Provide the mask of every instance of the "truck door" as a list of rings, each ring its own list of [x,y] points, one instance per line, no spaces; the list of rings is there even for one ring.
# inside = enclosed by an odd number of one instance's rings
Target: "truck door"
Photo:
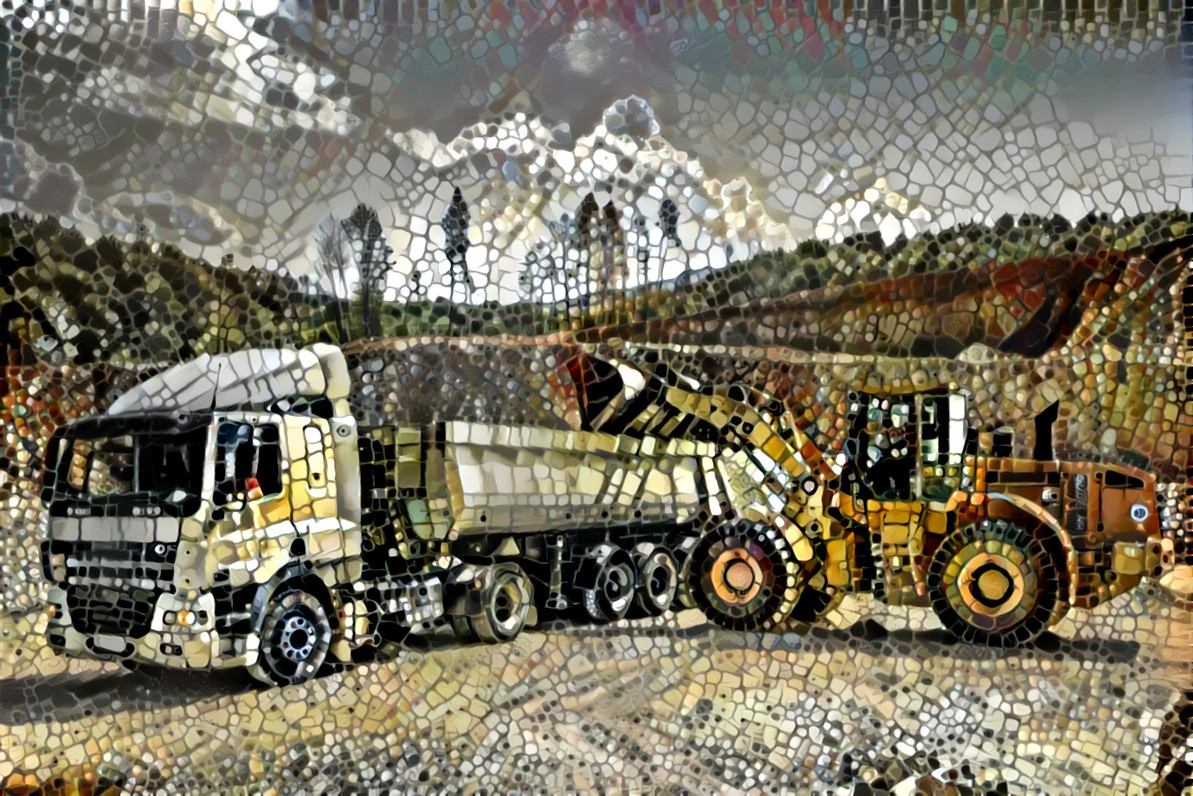
[[[293,426],[288,432],[291,456],[290,490],[294,521],[337,516],[335,481],[335,465],[329,424],[325,420],[317,418],[293,418]]]

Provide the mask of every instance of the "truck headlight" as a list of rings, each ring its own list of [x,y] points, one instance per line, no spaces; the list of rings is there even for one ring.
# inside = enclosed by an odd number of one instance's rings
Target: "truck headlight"
[[[61,584],[65,582],[67,578],[66,556],[61,553],[51,553],[45,552],[42,559],[43,574],[47,581],[54,584]]]
[[[1141,503],[1135,503],[1130,508],[1130,516],[1133,521],[1138,522],[1143,522],[1149,517],[1150,511],[1148,507]]]

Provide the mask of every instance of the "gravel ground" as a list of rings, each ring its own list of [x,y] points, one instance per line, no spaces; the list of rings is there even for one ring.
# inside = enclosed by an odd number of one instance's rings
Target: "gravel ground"
[[[525,634],[510,644],[490,646],[432,640],[298,688],[261,689],[240,673],[127,672],[114,666],[55,658],[40,642],[39,616],[6,621],[0,665],[0,783],[10,789],[67,792],[74,788],[210,793],[421,791],[448,792],[774,792],[847,794],[877,792],[1146,793],[1157,777],[1160,729],[1189,682],[1190,620],[1187,577],[1175,583],[1170,576],[1089,613],[1076,613],[1034,647],[1007,653],[951,643],[926,610],[901,611],[849,599],[835,618],[841,627],[819,628],[807,637],[736,633],[711,628],[697,611],[605,628],[575,627]]]

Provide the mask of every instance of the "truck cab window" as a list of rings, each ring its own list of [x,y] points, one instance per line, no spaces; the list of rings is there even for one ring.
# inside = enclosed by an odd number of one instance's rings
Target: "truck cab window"
[[[220,425],[217,433],[216,484],[214,499],[217,505],[242,504],[247,490],[248,478],[256,478],[265,496],[281,492],[280,437],[277,426],[272,424],[252,425],[247,423],[227,422]]]

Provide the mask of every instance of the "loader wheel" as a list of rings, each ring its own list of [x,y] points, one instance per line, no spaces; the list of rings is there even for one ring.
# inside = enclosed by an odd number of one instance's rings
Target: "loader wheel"
[[[588,618],[599,623],[611,622],[624,618],[629,610],[636,590],[637,573],[629,552],[615,545],[604,543],[593,547],[581,562],[578,597]]]
[[[763,523],[743,522],[713,530],[700,540],[691,556],[691,588],[695,599],[710,621],[723,627],[738,630],[770,629],[790,616],[796,607],[815,562],[800,562],[795,556],[790,544],[780,531]]]
[[[469,639],[474,638],[486,643],[500,643],[511,640],[519,634],[525,625],[532,602],[532,588],[529,578],[521,567],[511,562],[504,562],[488,567],[478,568],[478,578],[481,583],[467,601],[469,608],[467,615],[452,616],[453,628],[461,638]]]
[[[637,586],[634,592],[632,613],[638,617],[660,616],[671,607],[676,595],[679,579],[677,566],[673,557],[665,548],[657,546],[649,542],[644,542],[635,546],[632,552],[637,578]]]
[[[1064,557],[1045,542],[1045,536],[1003,519],[987,520],[955,530],[943,540],[933,558],[927,581],[933,606],[943,625],[965,642],[998,647],[1012,647],[1029,642],[1046,629],[1061,597],[1066,595]]]
[[[318,673],[327,656],[332,634],[332,628],[325,608],[317,598],[299,589],[283,587],[268,603],[260,635],[260,648],[257,662],[248,670],[254,678],[268,685],[291,685],[306,682]]]

